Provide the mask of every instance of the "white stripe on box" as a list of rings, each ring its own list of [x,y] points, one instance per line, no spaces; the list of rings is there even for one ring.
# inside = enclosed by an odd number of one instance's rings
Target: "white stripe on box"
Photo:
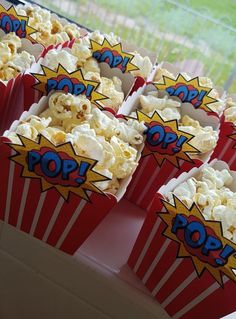
[[[180,318],[189,311],[209,296],[218,289],[222,289],[218,282],[216,282],[213,284],[199,295],[178,312],[173,316],[173,319],[178,319]],[[225,284],[229,279],[228,277],[224,276],[223,277],[223,283]]]
[[[148,191],[152,185],[154,181],[157,177],[160,171],[160,167],[158,167],[153,174],[144,187],[142,191],[142,193],[139,198],[137,202],[137,206],[138,205],[142,202],[143,199],[146,195]]]
[[[30,179],[28,178],[26,178],[24,184],[24,186],[21,202],[18,216],[16,228],[20,229],[22,222],[23,215],[25,207],[26,201],[28,194],[30,182]]]
[[[79,204],[73,214],[69,222],[65,228],[64,231],[60,237],[55,247],[58,248],[60,248],[62,244],[72,228],[78,217],[82,211],[84,207],[87,203],[87,201],[85,200],[81,200]],[[87,192],[88,196],[90,196],[91,192]]]
[[[153,239],[161,223],[161,218],[157,218],[157,219],[154,225],[144,246],[140,254],[138,259],[137,260],[134,269],[135,274],[138,270],[149,247],[151,242]]]
[[[132,180],[132,186],[130,188],[128,193],[127,194],[126,198],[129,199],[130,199],[130,198],[133,194],[137,185],[138,183],[139,185],[140,178],[146,168],[146,167],[148,163],[149,158],[150,157],[146,156],[143,161],[142,164],[142,165],[139,170],[134,180]]]
[[[58,202],[51,218],[48,225],[46,230],[42,239],[42,241],[46,242],[48,238],[55,223],[55,222],[58,217],[62,207],[65,202],[64,198],[61,196]]]
[[[161,305],[164,309],[165,308],[182,292],[197,276],[197,273],[194,271],[170,294],[167,299],[164,300]]]
[[[232,165],[236,158],[236,150],[234,154],[228,162],[227,165],[228,163],[229,167]]]
[[[33,220],[29,234],[33,236],[37,225],[40,214],[46,197],[47,193],[48,192],[44,192],[42,193],[41,193],[39,201],[35,212]]]
[[[7,195],[5,211],[4,221],[8,223],[9,221],[10,208],[11,204],[12,190],[14,176],[14,172],[15,164],[13,161],[10,162],[9,175],[7,189]],[[13,155],[16,153],[13,151],[12,150],[11,155]]]
[[[179,258],[175,260],[175,261],[165,274],[160,281],[153,290],[152,293],[153,296],[157,296],[156,295],[159,291],[169,279],[170,277],[173,273],[178,267],[182,262],[184,260],[181,258]]]
[[[222,159],[225,154],[230,146],[232,142],[233,141],[229,139],[227,143],[225,145],[220,153],[221,154],[218,154],[217,158],[220,159]]]
[[[155,258],[152,263],[148,269],[148,270],[142,280],[144,284],[147,282],[152,273],[153,272],[160,261],[165,252],[171,241],[168,237],[163,244],[161,248]]]

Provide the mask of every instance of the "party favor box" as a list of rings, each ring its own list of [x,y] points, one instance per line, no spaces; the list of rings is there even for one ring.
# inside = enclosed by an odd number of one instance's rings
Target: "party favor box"
[[[108,181],[107,177],[98,173],[93,169],[97,161],[90,158],[77,156],[70,142],[56,146],[40,134],[40,139],[36,142],[20,135],[21,145],[11,143],[6,137],[1,137],[0,156],[2,168],[0,173],[1,179],[0,219],[9,224],[59,249],[70,254],[74,253],[102,220],[124,195],[126,188],[130,181],[131,176],[121,180],[119,188],[115,195],[102,192],[96,182]],[[48,105],[49,96],[42,98],[38,104],[34,104],[28,112],[24,112],[19,121],[15,121],[9,131],[14,132],[20,121],[24,121],[31,115],[39,115]],[[139,160],[141,149],[137,153],[137,161]]]
[[[17,119],[22,113],[24,109],[25,99],[25,94],[28,95],[24,90],[23,80],[24,76],[24,71],[15,77],[7,81],[0,80],[0,91],[1,95],[0,104],[0,134],[2,134],[4,130],[8,128],[13,120]],[[0,27],[0,41],[4,35],[10,33],[14,33],[21,38],[22,47],[16,51],[20,54],[23,51],[25,51],[33,56],[35,60],[39,57],[43,50],[43,46],[39,44],[33,43],[30,41],[32,40],[31,35],[36,31],[32,28],[28,26],[28,17],[24,16],[18,15],[14,7],[0,1],[1,26]],[[14,60],[10,61],[10,65],[13,69],[20,65],[16,57],[17,65],[14,65]]]
[[[163,186],[155,196],[148,214],[129,258],[128,264],[151,292],[153,296],[169,314],[173,319],[197,319],[201,318],[214,319],[220,318],[236,310],[236,302],[234,296],[236,292],[236,279],[234,270],[236,265],[236,260],[235,256],[236,246],[232,241],[223,237],[221,222],[205,220],[203,214],[195,203],[189,208],[175,196],[171,202],[166,199],[167,194],[191,177],[198,177],[200,170],[204,167],[210,166],[218,170],[229,169],[228,165],[224,162],[214,160],[209,164],[204,164],[199,168],[193,168],[189,173],[184,173],[176,179],[172,179],[168,184]],[[236,192],[236,171],[230,171],[234,181],[231,187],[232,191]]]
[[[128,99],[119,112],[125,115],[130,115],[133,111],[137,111],[137,115],[140,121],[144,121],[147,127],[145,147],[142,153],[142,157],[140,163],[128,188],[126,194],[126,198],[140,207],[146,209],[150,208],[152,200],[157,190],[173,178],[178,176],[182,173],[190,170],[194,167],[198,167],[209,160],[212,153],[211,149],[203,153],[191,145],[191,140],[194,136],[183,131],[179,127],[177,120],[173,120],[165,121],[156,111],[152,116],[147,115],[140,111],[140,94],[145,96],[150,92],[158,92],[158,97],[162,99],[165,93],[159,90],[154,82],[142,87]],[[186,115],[193,119],[198,121],[202,127],[211,126],[217,133],[219,129],[219,117],[214,113],[208,113],[200,107],[195,109],[191,103],[181,103],[180,109],[181,118]],[[173,97],[174,101],[179,101],[178,97]]]

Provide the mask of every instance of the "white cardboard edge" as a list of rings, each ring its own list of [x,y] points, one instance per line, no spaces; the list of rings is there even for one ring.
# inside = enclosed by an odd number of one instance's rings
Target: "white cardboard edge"
[[[29,116],[34,115],[38,115],[44,111],[48,106],[48,102],[49,98],[54,92],[50,92],[48,96],[44,96],[40,99],[39,103],[35,103],[32,105],[28,111],[23,112],[20,118],[12,123],[11,127],[3,133],[3,137],[4,136],[9,132],[14,132],[21,121],[23,121],[27,120]],[[116,194],[110,194],[112,195],[116,198],[117,202],[119,202],[125,193],[135,171],[135,169],[132,174],[126,178],[122,179],[120,183],[120,187]],[[136,163],[138,164],[141,157],[141,153],[144,146],[144,142],[136,148],[138,152],[137,155]],[[109,112],[106,114],[110,117],[115,117]],[[124,120],[120,119],[118,120],[122,121]]]

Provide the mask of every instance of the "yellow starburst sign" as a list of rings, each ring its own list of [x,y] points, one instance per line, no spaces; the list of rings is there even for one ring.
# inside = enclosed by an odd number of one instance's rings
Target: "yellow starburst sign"
[[[205,269],[209,271],[216,280],[222,285],[222,272],[230,278],[236,281],[236,277],[233,269],[236,269],[236,258],[235,254],[236,250],[236,245],[232,242],[224,237],[223,236],[221,223],[216,221],[211,221],[205,220],[199,208],[194,202],[189,210],[178,198],[174,196],[174,203],[173,205],[166,201],[162,200],[163,205],[166,209],[166,212],[158,212],[158,216],[164,221],[167,226],[163,234],[167,237],[179,243],[178,257],[190,257],[192,260],[198,275],[201,275]]]
[[[200,152],[189,143],[194,136],[188,133],[179,130],[177,120],[165,121],[162,119],[160,115],[156,112],[150,117],[142,112],[137,110],[137,117],[140,122],[144,121],[147,126],[145,147],[143,151],[142,156],[147,156],[152,154],[155,157],[160,167],[164,161],[167,160],[173,164],[174,166],[179,167],[179,160],[181,159],[189,162],[193,162],[189,155],[189,154],[194,153],[198,153]]]
[[[170,78],[164,75],[161,82],[153,83],[158,90],[164,90],[171,96],[177,97],[184,103],[188,103],[192,104],[195,109],[202,109],[208,112],[212,112],[211,107],[210,109],[209,104],[214,103],[219,101],[215,99],[209,95],[212,89],[207,87],[201,86],[199,82],[199,77],[196,77],[189,80],[185,79],[185,78],[182,74],[178,74],[177,79]]]
[[[68,72],[60,63],[56,71],[52,70],[48,67],[42,66],[43,74],[39,74],[31,73],[37,79],[38,83],[34,85],[34,88],[39,91],[46,95],[53,90],[62,91],[76,95],[84,94],[91,102],[100,108],[104,108],[98,102],[107,99],[107,97],[96,90],[100,86],[100,82],[93,81],[84,79],[83,72],[79,69],[71,73]]]
[[[133,57],[134,59],[134,55],[127,52],[123,51],[122,44],[120,43],[117,44],[112,46],[106,38],[105,37],[102,44],[100,44],[93,40],[90,40],[91,46],[91,50],[93,54],[93,57],[99,62],[104,62],[108,64],[112,68],[118,68],[124,73],[132,71],[139,70],[139,68],[132,63]]]
[[[72,145],[70,142],[57,146],[53,144],[43,136],[40,134],[38,142],[36,142],[22,136],[18,135],[23,145],[10,144],[8,145],[18,153],[9,158],[23,167],[22,173],[22,177],[40,179],[41,183],[42,191],[54,188],[62,195],[65,200],[68,200],[69,194],[71,192],[76,194],[83,199],[89,201],[88,190],[94,192],[105,195],[94,183],[95,182],[106,181],[110,179],[93,170],[93,169],[97,162],[96,160],[76,155]]]
[[[11,6],[8,10],[3,7],[4,6],[0,4],[0,29],[1,29],[6,33],[14,32],[15,34],[21,38],[27,38],[32,41],[35,42],[35,40],[30,36],[34,33],[38,31],[37,30],[29,26],[28,21],[29,23],[29,17],[20,15],[15,10],[14,6]]]

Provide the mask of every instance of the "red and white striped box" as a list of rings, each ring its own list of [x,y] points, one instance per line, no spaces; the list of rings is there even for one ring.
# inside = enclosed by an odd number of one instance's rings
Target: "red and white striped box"
[[[198,167],[209,161],[212,152],[203,153],[199,158],[196,158],[191,161],[187,161],[183,159],[178,159],[179,165],[175,165],[168,160],[164,159],[163,163],[160,166],[153,155],[153,154],[143,156],[140,161],[139,165],[127,190],[125,197],[138,206],[145,209],[149,209],[155,194],[160,187],[165,184],[173,178],[178,176],[184,172],[187,172],[194,167]],[[207,114],[204,110],[195,109],[187,103],[182,103],[181,108],[182,114],[188,115],[192,118],[199,121],[202,126],[211,125],[215,130],[219,130],[219,118],[216,113],[211,113]],[[141,94],[145,95],[148,91],[157,90],[153,84],[149,84],[139,89],[131,96],[121,108],[119,112],[125,115],[129,115],[133,111],[139,108],[139,98]],[[178,153],[172,153],[173,157],[177,159]],[[166,128],[169,125],[167,121]]]
[[[198,252],[192,252],[192,255],[186,250],[176,241],[169,237],[165,231],[172,228],[174,224],[173,218],[168,225],[160,216],[158,212],[163,213],[167,211],[163,204],[162,200],[168,192],[172,191],[178,185],[182,183],[192,176],[197,176],[198,172],[203,166],[208,165],[220,170],[225,168],[229,169],[228,165],[224,162],[214,160],[209,164],[205,164],[199,168],[193,168],[189,173],[184,173],[176,179],[172,179],[168,184],[163,186],[155,196],[142,228],[139,234],[128,261],[130,267],[150,291],[152,295],[161,305],[173,319],[197,319],[202,318],[213,319],[217,319],[236,310],[236,302],[232,297],[236,292],[235,273],[231,279],[222,273],[222,287],[216,280],[210,272],[205,268],[200,277],[196,270],[196,263],[199,262],[198,256]],[[189,211],[185,205],[185,210],[178,209],[180,214]],[[212,227],[205,221],[203,215],[200,222],[204,221],[208,227]],[[231,171],[232,176],[236,179],[236,171]],[[236,192],[236,185],[235,181],[232,190]],[[222,229],[218,222],[212,222],[218,224],[219,229]],[[221,234],[220,241],[223,238],[221,230]],[[192,259],[195,258],[195,265]],[[229,242],[236,247],[232,242],[228,241]],[[178,256],[182,253],[182,257]]]
[[[14,120],[18,119],[24,110],[25,99],[28,93],[24,89],[24,73],[21,73],[16,77],[8,81],[0,81],[0,91],[1,95],[0,102],[0,135],[8,128]],[[43,46],[38,44],[33,44],[27,39],[21,39],[22,43],[22,50],[26,51],[31,54],[37,59],[40,55],[43,50]],[[4,32],[0,29],[0,38],[3,38]]]
[[[224,161],[228,163],[229,167],[233,170],[236,170],[236,130],[235,125],[231,122],[226,121],[224,116],[223,115],[221,119],[220,130],[219,139],[216,147],[212,155],[211,159],[217,158]],[[236,102],[236,95],[231,95],[232,100]]]
[[[34,103],[38,103],[39,99],[47,93],[38,92],[34,87],[34,85],[37,84],[37,79],[32,75],[43,74],[41,65],[46,65],[45,60],[46,55],[51,49],[55,49],[59,51],[63,49],[70,51],[76,39],[64,43],[56,46],[50,46],[44,50],[38,61],[32,67],[27,73],[24,78],[24,89],[27,94],[27,99],[25,103],[25,110],[28,110],[30,106]],[[125,100],[136,91],[145,84],[145,79],[139,76],[135,78],[130,72],[124,73],[118,68],[111,68],[107,62],[101,62],[99,64],[101,71],[101,76],[111,78],[114,76],[118,77],[122,82],[122,89],[125,96]],[[68,73],[67,77],[71,78],[75,77],[74,73]],[[114,114],[116,113],[110,108],[104,108]],[[45,77],[45,85],[49,79]],[[58,77],[62,74],[58,73],[57,75]],[[145,50],[143,51],[140,52],[146,52]],[[64,89],[68,91],[67,88]],[[154,60],[154,57],[151,58]]]
[[[42,191],[39,179],[28,175],[28,172],[25,176],[22,166],[23,165],[13,161],[9,158],[17,153],[9,145],[9,141],[6,137],[1,137],[0,142],[0,157],[2,168],[0,172],[1,183],[0,188],[1,193],[0,204],[0,219],[7,223],[52,246],[69,254],[74,254],[75,252],[123,196],[132,176],[122,180],[119,191],[114,195],[109,193],[101,194],[92,191],[88,191],[89,201],[82,199],[72,191],[66,200],[53,186],[45,191]],[[32,114],[40,114],[48,105],[48,97],[42,97],[39,103],[32,105],[29,111],[22,114],[20,120],[24,120]],[[14,131],[19,122],[15,121],[11,126],[10,131]],[[27,152],[35,148],[31,146],[22,152]],[[142,146],[138,152],[137,162],[139,160]],[[28,164],[23,164],[25,168]],[[43,143],[41,149],[44,148]],[[66,152],[67,148],[62,152]]]
[[[166,70],[176,78],[180,73],[186,78],[184,79],[190,78],[190,80],[186,82],[190,82],[194,79],[199,78],[197,77],[208,79],[209,82],[211,82],[210,78],[204,76],[203,67],[199,61],[191,60],[187,61],[177,62],[173,64],[164,61],[159,64],[155,66],[153,71],[149,78],[149,82],[154,82],[155,76],[158,70],[158,69],[162,69]],[[208,93],[211,97],[211,90],[216,91],[213,95],[214,97],[217,92],[218,98],[215,100],[217,107],[212,108],[215,110],[211,110],[211,104],[213,101],[210,102],[209,105],[208,113],[215,112],[221,117],[226,106],[226,102],[227,94],[225,90],[221,87],[214,85],[214,83],[212,88],[208,87]],[[199,82],[196,88],[200,91],[201,86]],[[164,81],[161,78],[158,83]],[[195,86],[192,82],[188,84]],[[195,99],[192,100],[195,101]]]

